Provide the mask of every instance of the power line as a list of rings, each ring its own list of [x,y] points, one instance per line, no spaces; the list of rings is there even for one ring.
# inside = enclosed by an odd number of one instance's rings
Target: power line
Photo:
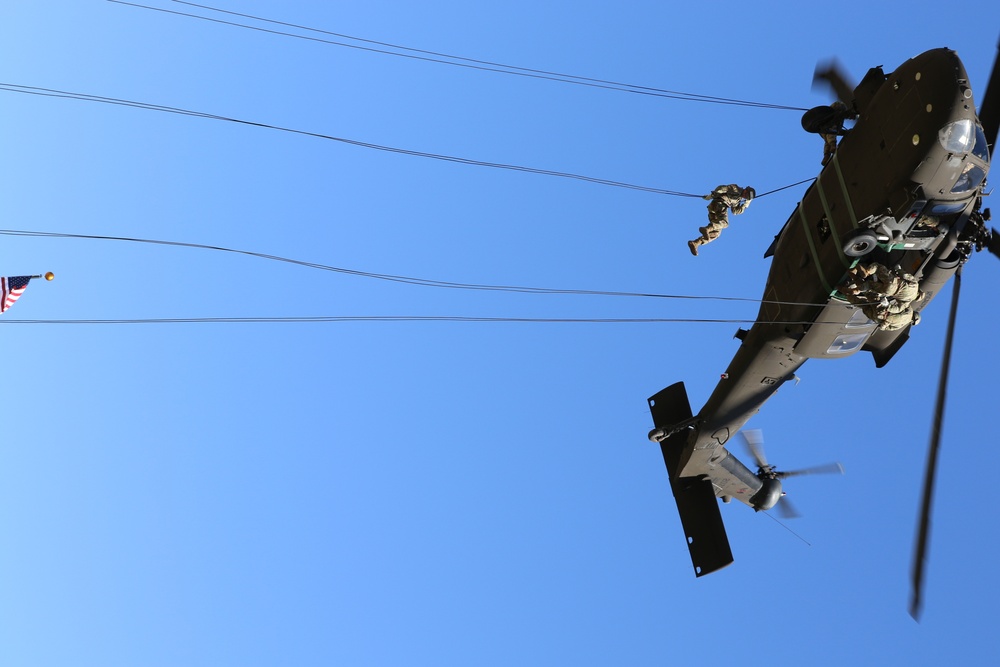
[[[802,108],[730,98],[683,92],[653,87],[511,65],[410,47],[348,35],[311,27],[223,9],[182,0],[172,0],[177,3],[223,14],[349,40],[376,46],[364,46],[304,35],[184,12],[118,0],[107,0],[113,3],[271,34],[399,57],[477,70],[545,80],[656,97],[715,104],[782,110],[807,111]],[[375,47],[386,47],[395,51]]]
[[[688,193],[644,186],[566,172],[499,163],[392,147],[265,123],[234,118],[215,114],[129,100],[18,84],[0,83],[0,90],[22,94],[61,98],[123,106],[167,113],[205,118],[307,136],[380,151],[470,165],[495,168],[572,179],[596,184],[666,195],[693,198],[702,198],[700,194]]]
[[[440,316],[299,316],[295,317],[234,317],[87,319],[0,319],[0,325],[36,324],[63,325],[176,324],[197,324],[300,323],[399,322],[453,322],[476,323],[524,323],[547,324],[664,324],[688,323],[703,324],[765,324],[798,325],[829,324],[825,322],[799,321],[759,321],[752,319],[645,318],[544,318],[510,317]]]
[[[40,87],[0,82],[0,91],[47,97],[52,97],[107,104],[234,123],[317,138],[380,151],[470,165],[495,168],[572,179],[602,185],[671,196],[701,199],[704,195],[651,187],[566,172],[485,161],[392,147],[314,132],[175,107],[116,98]],[[757,199],[814,180],[810,178],[757,195]]]
[[[94,240],[128,242],[198,249],[238,254],[342,274],[419,286],[452,289],[554,295],[569,295],[648,298],[682,300],[764,303],[777,305],[822,307],[827,304],[783,302],[737,297],[683,295],[643,292],[551,288],[542,287],[465,283],[389,274],[370,272],[289,258],[276,255],[213,245],[131,237],[56,232],[0,229],[0,235],[10,236]]]

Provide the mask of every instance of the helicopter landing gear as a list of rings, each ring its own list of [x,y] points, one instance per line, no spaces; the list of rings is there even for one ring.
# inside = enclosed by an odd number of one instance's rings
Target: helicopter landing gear
[[[843,247],[844,254],[850,257],[861,257],[871,252],[878,244],[878,238],[875,233],[867,230],[861,230],[846,241]]]

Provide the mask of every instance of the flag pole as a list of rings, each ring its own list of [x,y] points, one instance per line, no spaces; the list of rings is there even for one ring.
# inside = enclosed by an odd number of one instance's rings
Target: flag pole
[[[53,272],[49,271],[44,274],[34,275],[30,276],[31,279],[36,279],[45,278],[45,280],[49,281],[53,280],[55,276]]]

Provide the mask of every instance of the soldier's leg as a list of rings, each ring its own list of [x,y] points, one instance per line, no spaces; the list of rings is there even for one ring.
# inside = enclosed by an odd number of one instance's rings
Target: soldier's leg
[[[689,249],[693,255],[697,256],[698,252],[697,248],[712,241],[719,236],[720,232],[711,222],[707,227],[702,227],[698,229],[702,234],[702,236],[688,242]]]
[[[887,308],[888,313],[895,315],[895,314],[912,313],[911,301],[907,301],[896,299],[889,299],[889,304]]]
[[[822,165],[825,166],[831,161],[836,151],[837,142],[837,138],[836,134],[820,134],[824,140],[824,150],[823,154]]]
[[[887,331],[893,331],[901,329],[913,321],[913,312],[908,306],[906,308],[897,312],[889,312],[885,314],[880,328]]]
[[[719,207],[709,206],[709,224],[704,228],[699,228],[707,243],[717,238],[721,234],[721,230],[728,226],[728,217],[726,207],[723,205]]]

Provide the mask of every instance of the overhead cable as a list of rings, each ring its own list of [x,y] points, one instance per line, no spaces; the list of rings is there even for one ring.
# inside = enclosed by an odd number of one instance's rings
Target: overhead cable
[[[40,87],[0,82],[0,91],[47,97],[51,97],[137,108],[146,110],[211,119],[317,138],[380,151],[470,165],[495,168],[572,179],[602,185],[671,196],[702,199],[704,195],[651,187],[566,172],[485,161],[392,147],[275,125],[175,107],[116,98]],[[758,198],[813,180],[805,180],[760,194]]]
[[[738,297],[683,295],[642,292],[550,288],[540,287],[465,283],[363,271],[334,266],[263,253],[205,244],[118,236],[39,231],[0,229],[0,235],[9,236],[96,240],[129,242],[199,249],[239,254],[326,271],[354,276],[421,286],[465,290],[539,294],[623,297],[685,300],[763,303],[775,305],[810,306],[821,307],[827,304],[784,302]]]
[[[656,97],[715,104],[782,110],[805,111],[803,108],[670,90],[512,65],[404,46],[345,34],[228,10],[182,0],[172,0],[176,3],[201,9],[269,24],[354,41],[362,44],[353,44],[189,13],[120,0],[107,0],[113,3],[276,35],[365,51],[477,70],[545,80]]]
[[[215,114],[129,100],[18,84],[0,83],[0,90],[16,93],[61,98],[123,106],[174,114],[191,116],[240,124],[317,138],[380,151],[470,165],[495,168],[578,180],[603,185],[665,195],[700,199],[702,195],[650,187],[565,172],[478,160],[392,147],[265,123],[234,118]]]
[[[759,321],[751,319],[644,318],[545,318],[511,317],[441,316],[302,316],[298,317],[219,317],[165,318],[97,319],[0,319],[0,325],[36,324],[63,325],[176,324],[195,324],[302,323],[394,322],[455,322],[478,323],[526,323],[549,324],[636,324],[685,323],[708,324],[753,324]],[[780,321],[776,322],[762,321],[763,324],[798,325],[831,324],[827,322],[795,321]]]

